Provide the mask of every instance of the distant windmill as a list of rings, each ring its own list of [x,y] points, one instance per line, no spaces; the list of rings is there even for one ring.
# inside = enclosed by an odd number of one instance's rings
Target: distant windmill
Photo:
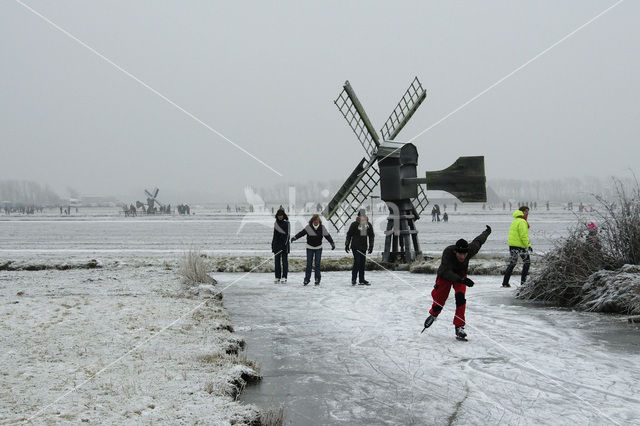
[[[441,171],[427,172],[425,178],[417,178],[418,153],[414,144],[394,141],[397,136],[426,97],[426,91],[416,76],[381,129],[382,141],[376,132],[349,82],[345,82],[343,90],[334,102],[362,145],[368,157],[362,158],[356,167],[326,207],[323,214],[339,231],[345,226],[380,184],[381,198],[390,209],[387,225],[383,261],[388,262],[411,262],[421,256],[415,223],[428,204],[426,190],[442,190],[452,194],[462,201],[486,201],[484,157],[461,157],[451,166]]]
[[[147,213],[149,214],[153,214],[157,212],[159,210],[155,207],[156,203],[161,209],[164,206],[157,200],[157,196],[160,190],[156,187],[153,194],[152,194],[147,190],[145,189],[144,191],[147,196]]]

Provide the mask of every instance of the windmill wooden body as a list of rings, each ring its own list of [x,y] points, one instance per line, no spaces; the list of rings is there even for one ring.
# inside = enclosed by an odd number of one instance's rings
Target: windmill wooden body
[[[426,97],[426,91],[416,76],[381,129],[379,137],[349,82],[345,82],[342,91],[334,102],[364,148],[368,157],[362,158],[324,210],[323,214],[338,231],[345,227],[376,189],[380,186],[380,197],[388,206],[389,212],[385,234],[385,245],[382,257],[384,262],[396,262],[409,263],[422,256],[415,222],[428,205],[426,190],[443,190],[452,194],[462,201],[486,202],[486,193],[484,167],[484,156],[460,157],[452,166],[440,171],[426,172],[425,177],[417,177],[418,153],[415,144],[396,141],[397,136]]]

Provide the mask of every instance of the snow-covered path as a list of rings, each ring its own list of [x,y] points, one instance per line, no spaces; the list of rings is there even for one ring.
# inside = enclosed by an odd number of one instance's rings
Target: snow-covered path
[[[451,322],[455,305],[452,293],[438,321],[421,336],[422,324],[431,300],[429,294],[435,277],[405,273],[368,272],[373,287],[351,286],[349,272],[324,273],[321,287],[303,287],[298,273],[285,285],[274,285],[271,274],[252,274],[225,291],[225,305],[231,313],[236,330],[248,341],[248,356],[260,362],[264,376],[262,384],[246,389],[243,400],[267,407],[285,403],[285,419],[292,424],[381,424],[640,424],[640,398],[635,391],[640,380],[640,336],[637,326],[628,325],[623,317],[570,311],[536,306],[515,301],[511,290],[499,288],[500,277],[474,277],[476,285],[467,292],[467,328],[470,342],[455,341]],[[238,275],[216,275],[223,286]]]

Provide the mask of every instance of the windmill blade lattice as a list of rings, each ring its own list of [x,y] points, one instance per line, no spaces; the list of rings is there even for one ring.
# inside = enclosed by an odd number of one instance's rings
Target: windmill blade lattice
[[[421,215],[425,210],[429,203],[427,196],[426,190],[424,185],[418,185],[418,195],[416,198],[412,198],[411,201],[415,218],[417,221]]]
[[[394,140],[399,133],[426,97],[426,91],[416,76],[413,81],[392,112],[380,131],[384,140]]]
[[[322,214],[333,224],[337,231],[339,231],[344,228],[360,207],[364,204],[378,184],[380,180],[380,174],[376,163],[370,163],[367,169],[367,162],[364,157],[356,167],[329,203]]]
[[[362,145],[366,153],[370,156],[374,155],[379,145],[379,138],[377,134],[351,86],[348,80],[343,87],[343,91],[338,96],[334,102]]]

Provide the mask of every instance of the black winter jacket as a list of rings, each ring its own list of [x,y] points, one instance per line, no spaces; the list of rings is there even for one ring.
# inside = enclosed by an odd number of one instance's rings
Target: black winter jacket
[[[273,253],[277,253],[281,252],[288,253],[290,252],[290,223],[286,220],[281,220],[283,221],[276,220],[274,226],[273,239],[272,237],[271,249]]]
[[[476,237],[468,246],[468,254],[463,262],[459,262],[454,251],[456,247],[455,245],[447,246],[443,252],[441,262],[437,272],[437,276],[445,280],[455,283],[463,282],[461,281],[467,275],[469,260],[478,253],[481,247],[486,241],[491,231],[486,230]]]
[[[350,226],[346,236],[346,240],[345,242],[346,248],[363,252],[373,249],[374,241],[374,231],[372,226],[368,221],[364,235],[360,228],[360,220],[356,219]]]
[[[324,237],[328,240],[332,247],[336,245],[324,225],[320,224],[317,230],[313,228],[312,224],[307,224],[303,230],[297,233],[294,237],[295,241],[305,235],[307,236],[306,241],[310,246],[317,247],[322,245],[322,238]]]

